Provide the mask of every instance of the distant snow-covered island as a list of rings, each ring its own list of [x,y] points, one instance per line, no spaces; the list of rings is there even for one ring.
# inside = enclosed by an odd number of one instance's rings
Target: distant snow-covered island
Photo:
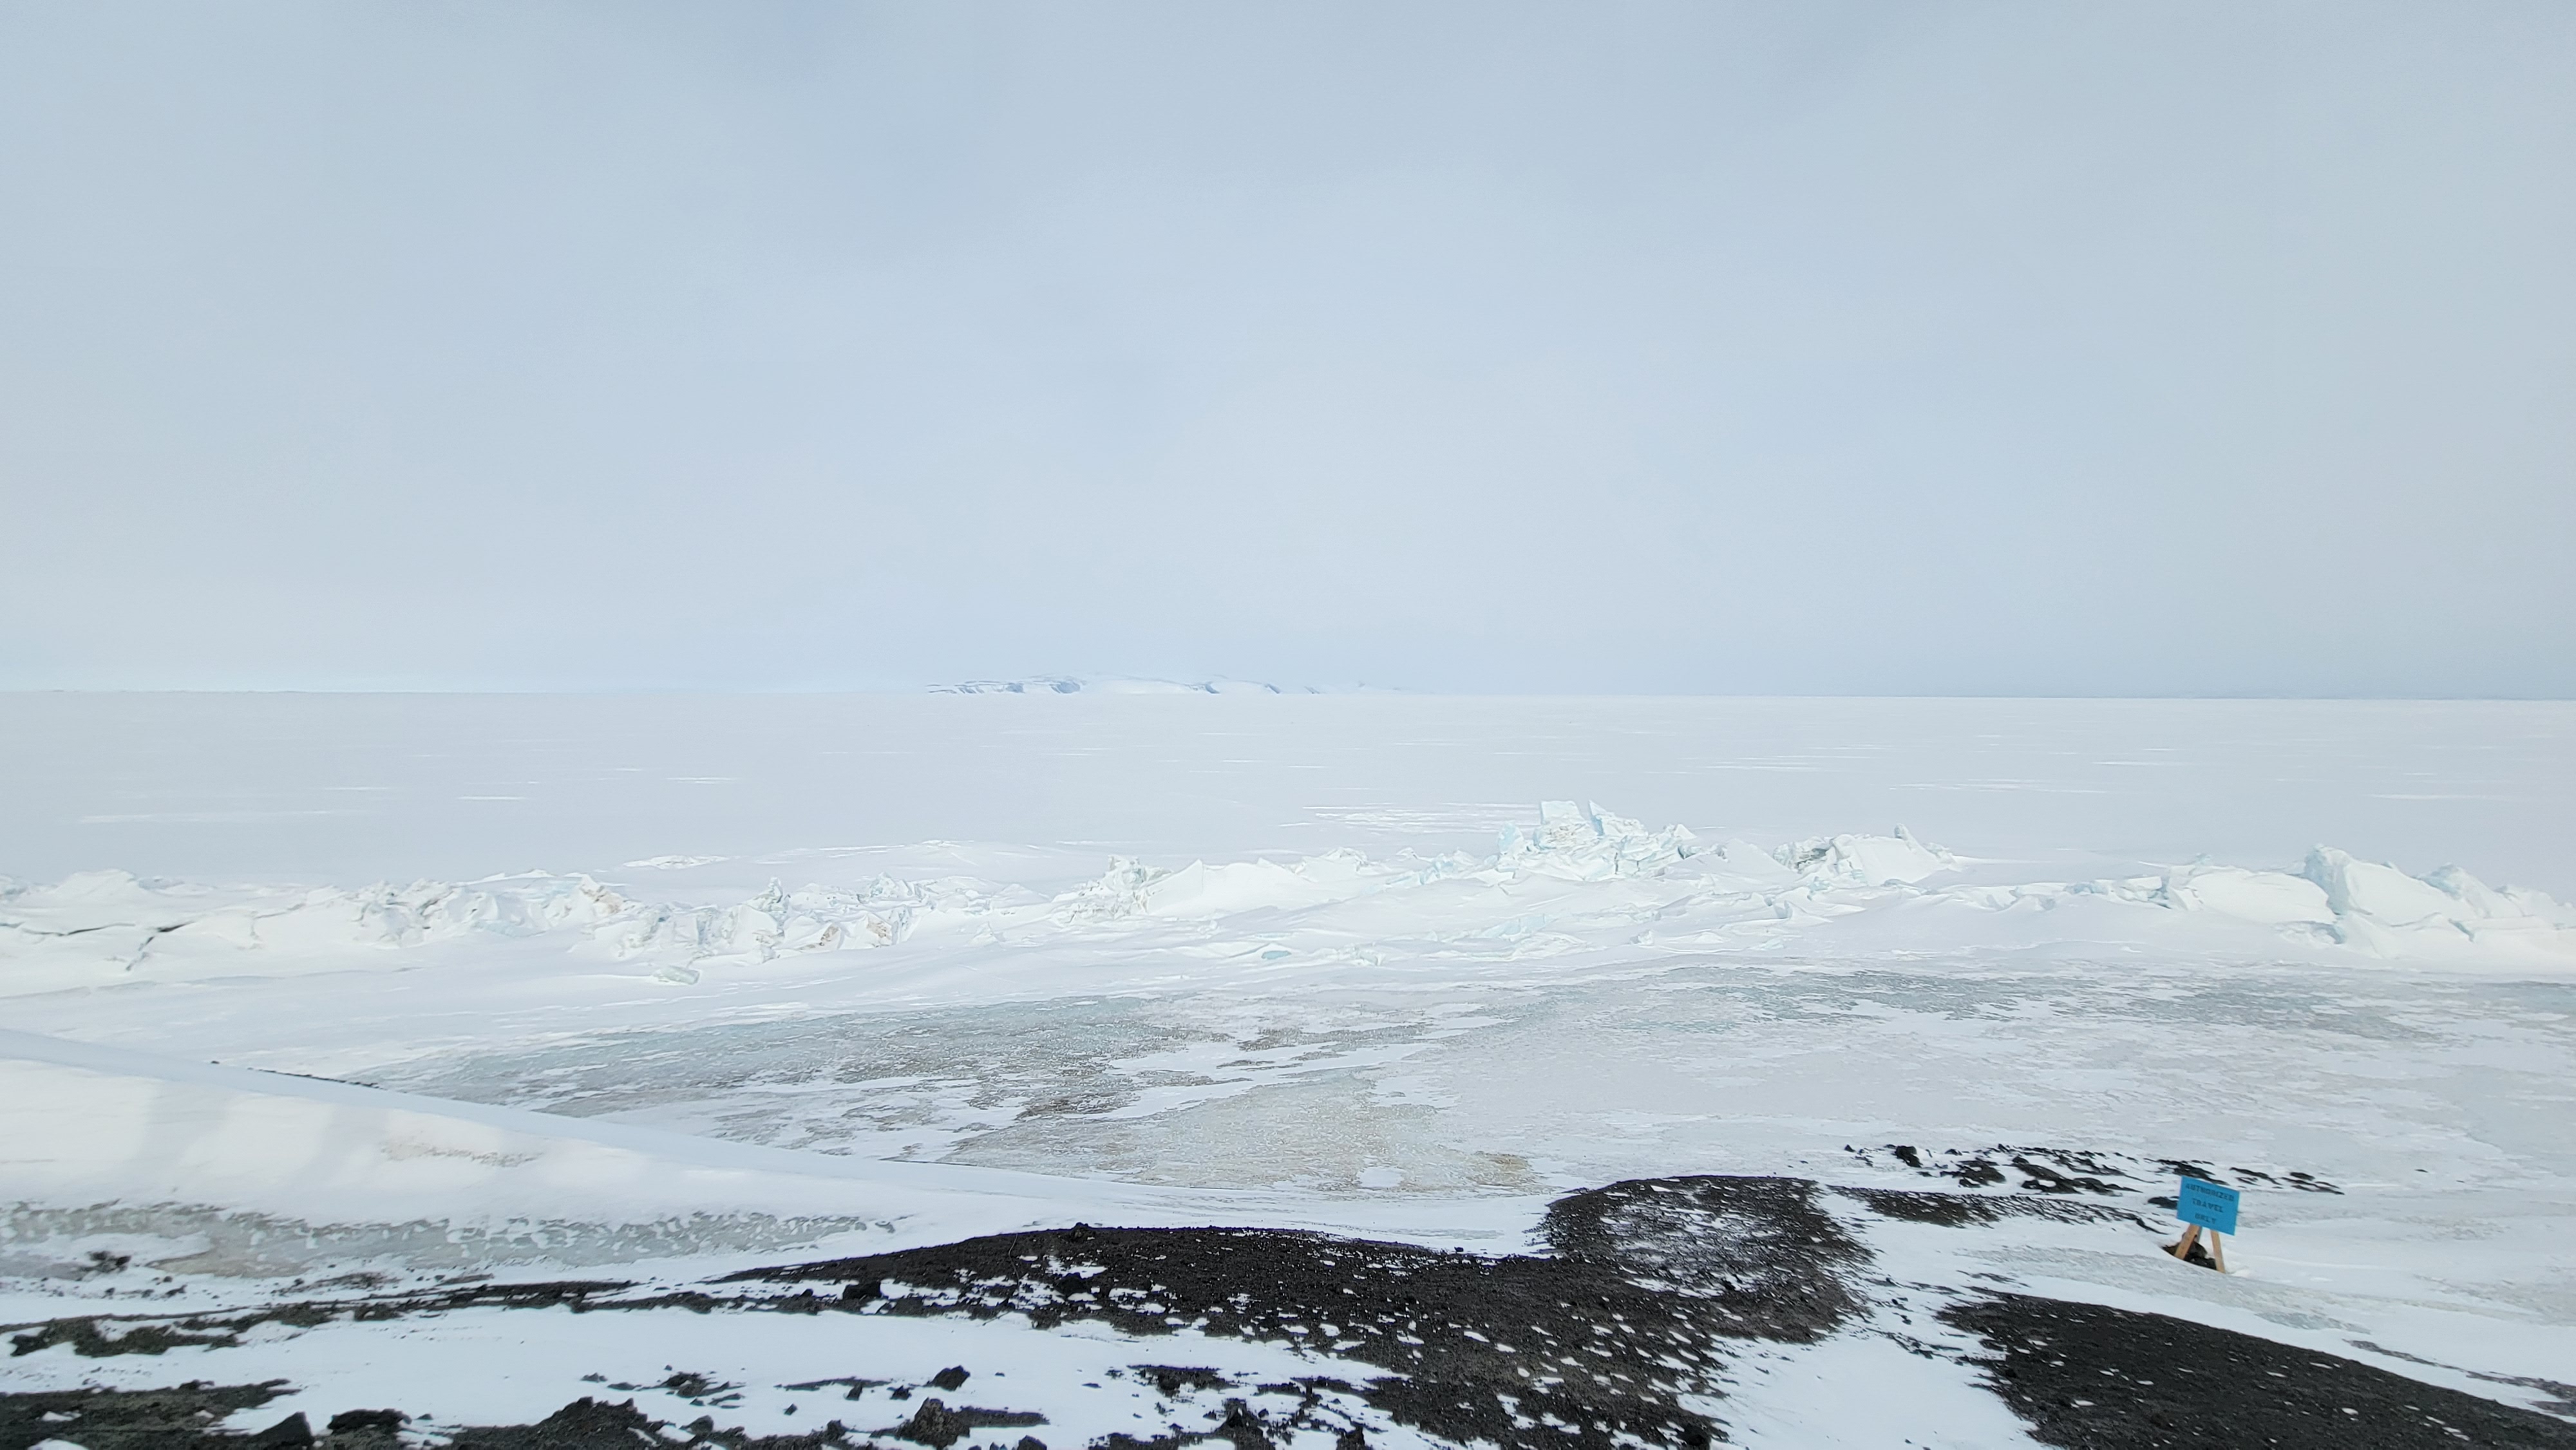
[[[1189,694],[1339,694],[1380,691],[1388,687],[1363,685],[1339,686],[1287,685],[1219,677],[1200,680],[1175,680],[1126,677],[1093,677],[1054,675],[1002,680],[975,680],[931,686],[931,693],[972,694],[1073,694],[1082,693],[1148,695]]]

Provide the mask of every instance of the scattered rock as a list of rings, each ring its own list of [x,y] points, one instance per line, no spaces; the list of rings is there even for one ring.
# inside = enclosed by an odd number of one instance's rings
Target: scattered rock
[[[1187,1390],[1208,1390],[1234,1387],[1234,1381],[1211,1369],[1192,1367],[1149,1365],[1134,1365],[1132,1369],[1150,1380],[1165,1398],[1177,1398]]]
[[[944,1450],[976,1429],[988,1427],[1023,1427],[1047,1423],[1042,1415],[1029,1412],[1000,1411],[968,1406],[951,1409],[938,1397],[927,1398],[904,1425],[881,1433]]]

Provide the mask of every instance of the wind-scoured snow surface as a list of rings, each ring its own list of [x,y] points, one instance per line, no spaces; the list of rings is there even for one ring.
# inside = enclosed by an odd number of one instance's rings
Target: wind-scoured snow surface
[[[21,697],[3,709],[15,876],[0,885],[0,1322],[244,1308],[335,1281],[399,1293],[463,1275],[585,1275],[668,1289],[751,1268],[1090,1224],[1259,1225],[1525,1256],[1549,1201],[1615,1181],[1714,1173],[1816,1181],[1873,1267],[1825,1336],[1746,1353],[1679,1408],[1754,1444],[2014,1444],[2057,1411],[1990,1393],[1971,1297],[2003,1289],[2236,1329],[2525,1408],[2576,1400],[2576,886],[2564,842],[2576,772],[2576,712],[2566,707],[1925,702],[1489,702],[1379,697],[1004,695],[959,699],[767,703]],[[1064,1445],[1164,1429],[1089,1400],[1117,1365],[1192,1364],[1240,1384],[1368,1377],[1323,1343],[1119,1342],[1117,1326],[1043,1332],[1007,1314],[813,1346],[779,1321],[701,1332],[684,1310],[606,1316],[463,1304],[373,1329],[346,1319],[118,1356],[49,1329],[0,1370],[28,1388],[296,1382],[237,1423],[395,1403],[451,1426],[531,1422],[602,1384],[633,1386],[652,1416],[780,1434],[815,1430],[810,1383],[835,1376],[917,1385],[951,1361],[1051,1385],[1034,1399]],[[2157,1255],[2176,1172],[2246,1191],[2226,1276]],[[1440,1435],[1318,1390],[1277,1435]],[[1993,1198],[1992,1220],[1905,1209],[1896,1188]],[[1835,1389],[1857,1375],[1901,1386],[1902,1415]],[[681,1370],[719,1375],[725,1395],[649,1389]]]

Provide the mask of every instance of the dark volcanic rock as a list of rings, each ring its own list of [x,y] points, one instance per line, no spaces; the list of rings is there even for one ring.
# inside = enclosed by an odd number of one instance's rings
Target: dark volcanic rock
[[[570,1403],[533,1425],[473,1428],[458,1433],[451,1442],[455,1450],[613,1450],[631,1450],[654,1439],[652,1431],[658,1423],[642,1414],[631,1400],[612,1404],[585,1397]]]
[[[2040,1217],[2062,1222],[2128,1222],[2151,1226],[2133,1212],[2114,1206],[2027,1194],[1987,1194],[1864,1187],[1835,1186],[1833,1194],[1860,1203],[1886,1218],[1956,1227],[1997,1222],[2011,1217]]]
[[[1035,1413],[991,1410],[968,1406],[949,1409],[940,1398],[932,1397],[925,1400],[908,1422],[884,1433],[942,1450],[981,1427],[1027,1427],[1045,1423],[1044,1416]]]
[[[1639,1287],[1731,1302],[1746,1336],[1803,1341],[1830,1330],[1859,1307],[1837,1272],[1866,1263],[1868,1254],[1816,1200],[1816,1184],[1798,1179],[1698,1177],[1628,1181],[1569,1195],[1550,1206],[1542,1230],[1551,1247],[1566,1260],[1599,1264]]]
[[[658,1308],[809,1315],[826,1335],[833,1315],[1023,1317],[1040,1329],[1089,1320],[1142,1336],[1182,1330],[1295,1346],[1379,1371],[1361,1386],[1322,1377],[1247,1386],[1212,1368],[1137,1362],[1131,1371],[1168,1401],[1152,1439],[1110,1434],[1089,1450],[1265,1450],[1333,1435],[1339,1450],[1368,1450],[1350,1398],[1443,1442],[1517,1450],[1699,1450],[1726,1435],[1703,1411],[1723,1395],[1728,1358],[1749,1341],[1812,1342],[1870,1312],[1870,1254],[1826,1205],[1918,1223],[1975,1227],[2013,1218],[2138,1221],[2082,1182],[2116,1166],[2072,1151],[2014,1150],[2037,1192],[1834,1189],[1788,1178],[1689,1177],[1622,1182],[1558,1199],[1540,1226],[1547,1252],[1494,1256],[1261,1228],[1123,1229],[1090,1227],[992,1236],[902,1252],[754,1270],[683,1292],[624,1297],[616,1284],[491,1285],[126,1324],[95,1318],[58,1321],[13,1335],[18,1354],[62,1344],[81,1354],[155,1354],[185,1343],[228,1343],[259,1322],[320,1323],[487,1305],[589,1313]],[[1976,1294],[1941,1312],[1984,1342],[1986,1383],[2048,1443],[2076,1450],[2260,1446],[2329,1450],[2474,1445],[2576,1450],[2576,1425],[2327,1355],[2161,1316],[2008,1294]],[[1045,1423],[1038,1413],[950,1404],[972,1375],[962,1364],[887,1390],[904,1422],[866,1434],[834,1421],[807,1434],[757,1437],[704,1416],[674,1428],[625,1403],[578,1399],[535,1424],[445,1430],[457,1450],[583,1450],[660,1444],[783,1450],[903,1441],[937,1450],[1043,1443],[1017,1431]],[[318,1440],[300,1414],[252,1437],[214,1430],[227,1416],[274,1401],[281,1386],[189,1386],[169,1391],[0,1393],[0,1450],[58,1437],[98,1450],[309,1444],[320,1450],[390,1450],[413,1431],[394,1409],[345,1409]],[[678,1369],[657,1387],[720,1414],[739,1402],[743,1387]],[[861,1387],[881,1382],[845,1377],[786,1388]],[[1897,1161],[1931,1166],[1935,1155],[1912,1149]]]
[[[195,1346],[222,1347],[237,1345],[245,1331],[270,1322],[308,1328],[344,1317],[359,1321],[373,1321],[469,1307],[536,1308],[563,1306],[579,1311],[593,1298],[629,1287],[621,1282],[561,1281],[510,1285],[482,1285],[356,1300],[292,1302],[244,1312],[190,1315],[133,1322],[90,1316],[52,1320],[10,1337],[12,1358],[67,1344],[80,1356],[158,1355],[174,1348]]]
[[[1235,1383],[1222,1374],[1207,1368],[1149,1365],[1141,1364],[1130,1367],[1154,1384],[1160,1393],[1167,1398],[1177,1398],[1186,1391],[1233,1388]]]
[[[2534,1412],[2413,1380],[2350,1360],[2163,1316],[2013,1294],[1995,1294],[1945,1310],[1943,1318],[1978,1335],[1995,1354],[1988,1367],[1989,1382],[2045,1443],[2075,1450],[2231,1450],[2271,1446],[2310,1450],[2453,1450],[2465,1444],[2511,1450],[2576,1450],[2576,1427]]]
[[[205,1437],[205,1427],[237,1411],[264,1405],[286,1390],[284,1380],[257,1385],[219,1386],[191,1383],[172,1389],[137,1391],[87,1390],[0,1394],[0,1447],[17,1450],[54,1437],[71,1441],[92,1450],[155,1450],[161,1446],[194,1444]],[[72,1418],[48,1420],[47,1415]],[[239,1446],[239,1436],[228,1441]]]
[[[333,1414],[327,1422],[327,1443],[331,1450],[400,1450],[399,1429],[409,1418],[396,1410],[357,1409]]]
[[[295,1412],[249,1438],[248,1444],[261,1450],[293,1450],[297,1447],[310,1447],[315,1439],[306,1416],[300,1412]]]
[[[1858,1305],[1842,1278],[1868,1255],[1817,1202],[1814,1184],[1795,1179],[1706,1177],[1637,1181],[1571,1195],[1552,1206],[1543,1229],[1554,1255],[1493,1257],[1263,1228],[1073,1230],[989,1236],[931,1248],[749,1272],[733,1281],[874,1285],[875,1293],[838,1302],[865,1313],[1026,1317],[1039,1328],[1091,1318],[1140,1335],[1180,1329],[1311,1346],[1390,1371],[1361,1393],[1381,1410],[1443,1438],[1521,1445],[1607,1447],[1623,1436],[1668,1446],[1705,1446],[1721,1432],[1681,1401],[1714,1392],[1726,1340],[1809,1341],[1837,1327]],[[1247,1428],[1236,1424],[1219,1437],[1242,1440]]]
[[[396,1410],[358,1410],[332,1415],[326,1434],[317,1438],[303,1413],[292,1414],[254,1435],[217,1429],[227,1414],[263,1405],[285,1391],[285,1381],[253,1386],[185,1385],[168,1390],[0,1393],[0,1450],[22,1450],[52,1438],[66,1440],[90,1450],[257,1450],[261,1447],[313,1447],[317,1450],[391,1450],[403,1443],[397,1432],[406,1419]],[[584,1397],[531,1425],[472,1427],[455,1432],[446,1442],[455,1450],[634,1450],[651,1445],[720,1447],[724,1450],[825,1450],[857,1444],[837,1421],[808,1434],[759,1437],[716,1428],[705,1419],[682,1433],[640,1412],[632,1401],[605,1403]],[[960,1412],[972,1426],[1035,1424],[1040,1417],[971,1410]]]
[[[645,1416],[631,1400],[612,1404],[585,1397],[568,1404],[534,1425],[473,1428],[457,1432],[449,1443],[452,1450],[641,1450],[653,1446],[721,1447],[725,1450],[833,1450],[863,1442],[848,1436],[838,1421],[802,1435],[753,1436],[717,1428],[703,1417],[683,1432],[668,1430],[663,1422]]]

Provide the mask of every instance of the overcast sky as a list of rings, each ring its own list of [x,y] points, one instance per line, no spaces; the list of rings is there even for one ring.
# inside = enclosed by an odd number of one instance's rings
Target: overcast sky
[[[1434,689],[1924,693],[2576,694],[2576,5],[2535,4],[1321,4],[5,4],[0,41],[0,686],[872,688],[1035,672],[1204,675]]]

